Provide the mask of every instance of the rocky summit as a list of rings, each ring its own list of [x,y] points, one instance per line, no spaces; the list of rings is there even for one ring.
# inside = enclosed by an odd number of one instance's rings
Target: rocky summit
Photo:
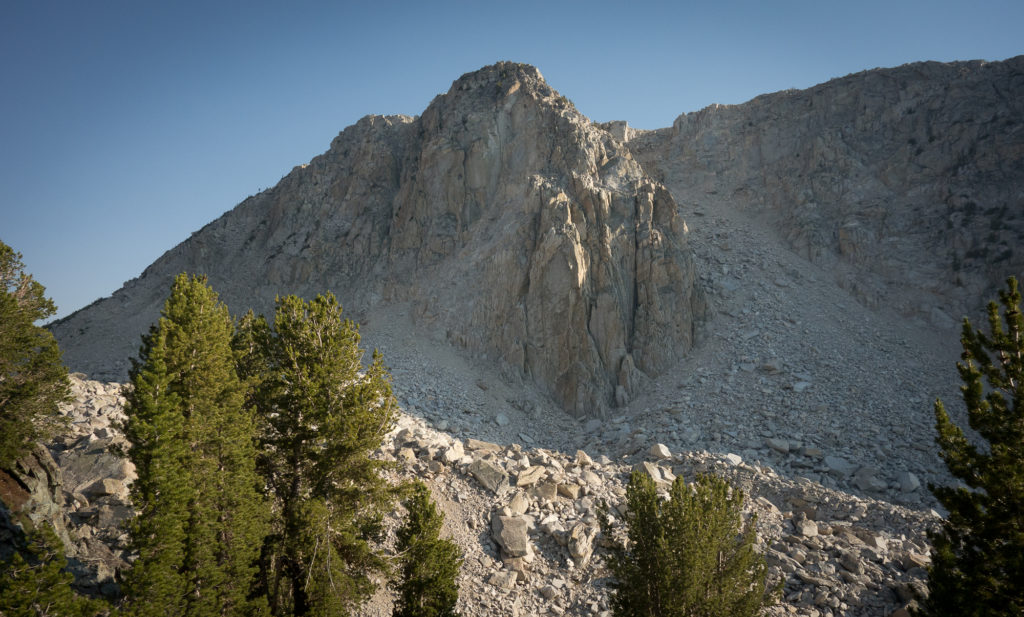
[[[95,376],[123,378],[141,334],[155,321],[172,277],[181,272],[205,273],[233,312],[268,311],[276,294],[311,295],[331,290],[354,312],[370,317],[380,305],[404,304],[420,329],[499,364],[507,375],[534,385],[573,415],[602,416],[610,407],[627,402],[644,376],[656,376],[674,365],[691,346],[705,307],[686,239],[686,226],[668,189],[650,179],[623,143],[585,118],[531,66],[501,62],[456,80],[447,94],[438,96],[420,117],[368,117],[339,134],[326,153],[293,170],[277,186],[248,199],[164,255],[121,290],[53,325],[69,366]]]
[[[824,271],[832,283],[869,308],[889,310],[941,329],[954,328],[960,316],[977,310],[1009,274],[1022,272],[1024,255],[1015,250],[1024,232],[1024,56],[1001,62],[921,63],[851,75],[805,90],[764,95],[742,105],[711,107],[679,117],[669,129],[636,132],[624,122],[593,124],[528,65],[499,63],[460,77],[419,116],[368,116],[336,136],[327,152],[287,174],[278,185],[246,200],[175,247],[117,292],[52,325],[70,367],[98,378],[124,379],[142,333],[154,322],[173,276],[182,271],[207,274],[233,312],[268,311],[277,294],[334,292],[361,323],[395,310],[413,322],[419,335],[457,347],[500,370],[504,379],[532,387],[575,416],[601,417],[634,399],[647,379],[659,377],[689,355],[695,340],[706,332],[708,283],[698,280],[690,232],[715,233],[700,216],[731,211],[771,230],[781,244]]]

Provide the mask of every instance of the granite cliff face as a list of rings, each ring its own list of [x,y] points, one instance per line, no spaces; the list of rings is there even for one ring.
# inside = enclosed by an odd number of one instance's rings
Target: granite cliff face
[[[838,282],[869,306],[885,306],[944,325],[975,309],[980,298],[989,298],[1008,275],[1024,273],[1024,252],[1018,247],[1024,236],[1024,60],[1023,56],[1000,62],[916,63],[892,69],[864,71],[805,90],[768,94],[741,105],[711,107],[679,117],[670,129],[640,133],[628,144],[654,178],[666,183],[683,206],[711,206],[723,200],[742,206],[777,230],[795,252],[834,271]]]
[[[705,307],[685,238],[686,227],[668,190],[648,177],[621,142],[588,121],[531,66],[501,62],[456,80],[448,93],[437,97],[420,117],[368,117],[339,134],[327,152],[288,174],[277,186],[247,200],[170,251],[114,295],[76,313],[52,326],[70,366],[98,377],[123,378],[141,335],[156,318],[173,275],[183,271],[205,273],[233,312],[270,310],[276,294],[334,292],[346,306],[366,315],[380,305],[407,305],[419,326],[502,365],[509,376],[530,380],[574,415],[602,415],[608,407],[626,402],[645,374],[654,376],[674,364],[689,348]]]
[[[172,276],[182,271],[205,273],[233,311],[269,311],[277,294],[334,292],[356,317],[372,320],[375,310],[398,308],[412,316],[421,334],[456,344],[502,367],[506,376],[536,385],[574,415],[599,415],[633,397],[646,377],[660,374],[687,354],[706,309],[682,217],[737,207],[775,232],[791,249],[829,272],[836,282],[869,307],[892,309],[943,329],[954,329],[959,315],[974,313],[981,298],[990,298],[1006,277],[1024,270],[1024,56],[1001,62],[921,63],[854,74],[805,90],[764,95],[740,106],[715,106],[679,117],[670,129],[636,132],[622,122],[594,125],[548,85],[534,67],[503,62],[461,77],[419,116],[368,116],[339,134],[327,152],[288,174],[276,187],[251,197],[174,248],[118,292],[52,326],[70,367],[100,378],[123,379],[141,335],[157,317]]]

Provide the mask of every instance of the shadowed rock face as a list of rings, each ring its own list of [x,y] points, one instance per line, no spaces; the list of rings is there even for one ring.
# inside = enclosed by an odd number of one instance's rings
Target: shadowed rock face
[[[326,153],[293,170],[276,187],[249,198],[165,255],[117,292],[53,325],[69,366],[98,377],[123,378],[143,332],[156,319],[173,276],[182,271],[205,273],[233,312],[270,310],[275,295],[294,292],[308,297],[330,289],[349,307],[368,312],[383,304],[407,303],[420,326],[443,333],[450,341],[499,361],[511,375],[529,379],[575,415],[601,415],[613,404],[627,400],[643,372],[654,376],[675,363],[689,348],[705,306],[685,239],[685,226],[667,189],[648,178],[622,143],[595,126],[546,83],[534,67],[502,62],[456,80],[448,93],[437,97],[420,117],[367,117],[339,134]]]
[[[808,89],[763,95],[739,106],[714,106],[678,117],[672,128],[644,133],[629,143],[650,174],[667,184],[683,206],[725,200],[748,207],[751,215],[764,217],[798,253],[834,271],[838,281],[868,306],[886,306],[939,323],[975,310],[979,298],[992,297],[1008,275],[1024,273],[1024,252],[1018,247],[1024,237],[1024,60],[1024,56],[1001,62],[915,63],[892,69],[864,71]]]

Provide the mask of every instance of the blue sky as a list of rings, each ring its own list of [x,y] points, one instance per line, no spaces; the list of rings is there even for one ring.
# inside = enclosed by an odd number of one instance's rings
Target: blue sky
[[[43,284],[64,315],[112,292],[177,243],[248,196],[274,184],[293,167],[323,152],[337,133],[366,114],[417,114],[462,74],[503,59],[535,64],[551,84],[594,121],[623,119],[640,128],[668,127],[676,116],[715,103],[736,104],[767,92],[809,86],[857,71],[921,60],[1000,60],[1024,53],[1024,1],[956,2],[790,1],[762,2],[467,2],[366,3],[332,2],[64,2],[11,0],[0,5],[0,239],[22,253],[28,270]]]

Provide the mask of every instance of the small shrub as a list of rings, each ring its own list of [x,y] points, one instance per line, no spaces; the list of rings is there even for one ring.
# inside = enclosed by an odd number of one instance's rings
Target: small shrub
[[[763,557],[754,550],[755,535],[753,521],[742,522],[743,494],[717,476],[700,476],[691,487],[679,476],[672,485],[668,502],[659,500],[654,482],[648,475],[634,471],[627,489],[627,542],[613,542],[607,564],[617,580],[613,583],[612,610],[617,617],[670,617],[753,616],[775,601],[778,590],[767,587],[767,566]],[[613,537],[606,510],[601,517],[602,532],[607,536]]]
[[[439,537],[443,519],[430,497],[429,489],[421,482],[413,484],[411,496],[403,503],[408,511],[408,518],[405,525],[398,531],[398,549],[400,553],[401,579],[395,586],[400,595],[393,613],[394,617],[459,617],[455,609],[458,598],[457,576],[462,563],[458,546],[452,542]]]

